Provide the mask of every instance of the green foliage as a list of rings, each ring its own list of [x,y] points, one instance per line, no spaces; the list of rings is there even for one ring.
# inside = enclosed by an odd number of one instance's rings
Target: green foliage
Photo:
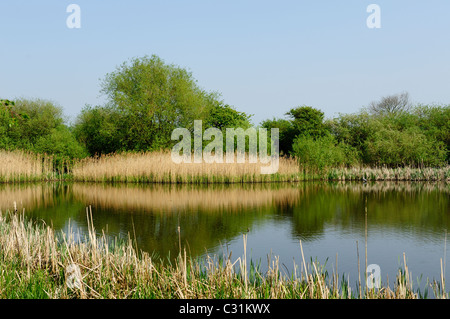
[[[292,150],[292,146],[295,138],[296,137],[294,127],[292,121],[284,119],[274,119],[270,120],[266,120],[261,123],[261,128],[265,128],[269,131],[273,128],[279,128],[279,146],[280,152],[286,155],[290,154]]]
[[[210,108],[209,113],[204,123],[206,128],[210,127],[214,127],[219,129],[223,131],[227,128],[241,128],[246,129],[252,126],[250,122],[251,116],[243,112],[239,112],[229,105],[221,102],[216,101],[212,101]]]
[[[432,106],[428,105],[419,105],[413,110],[413,114],[417,117],[417,125],[423,132],[428,138],[433,139],[444,144],[446,149],[446,161],[449,162],[450,160],[450,105],[443,106],[435,105]]]
[[[321,111],[309,106],[302,106],[290,110],[290,111],[285,114],[292,118],[292,123],[294,131],[296,136],[322,137],[326,135],[326,127],[323,122],[324,120],[324,113]]]
[[[118,67],[114,72],[107,74],[102,84],[102,91],[108,98],[108,103],[104,106],[86,106],[77,118],[74,128],[74,132],[79,142],[85,145],[90,154],[106,154],[124,151],[145,151],[171,148],[175,142],[171,140],[171,134],[174,129],[180,127],[193,131],[194,120],[203,120],[203,131],[211,126],[222,130],[225,137],[225,129],[239,127],[246,129],[251,126],[250,120],[251,116],[237,110],[221,101],[218,94],[204,91],[198,86],[191,73],[177,66],[166,64],[158,57],[154,55],[152,57],[134,58]]]
[[[68,171],[67,162],[70,160],[87,156],[87,151],[78,143],[68,126],[64,125],[63,111],[61,107],[50,101],[38,99],[31,100],[25,99],[19,99],[13,102],[5,100],[1,100],[2,106],[4,106],[0,115],[0,148],[5,149],[21,149],[34,152],[36,153],[54,155],[54,167],[61,171]]]
[[[450,106],[424,106],[420,105],[415,107],[411,107],[408,112],[405,111],[383,115],[378,114],[372,115],[365,111],[355,114],[345,114],[325,123],[338,141],[346,143],[355,148],[358,152],[362,163],[373,166],[382,165],[393,167],[410,165],[443,166],[447,164],[449,159],[450,135]]]
[[[39,137],[33,147],[33,151],[40,154],[50,154],[54,155],[55,167],[59,170],[67,172],[68,168],[66,162],[72,159],[79,159],[88,156],[86,149],[79,144],[74,136],[67,126],[63,125],[52,128],[49,134]]]
[[[78,117],[74,126],[74,133],[78,141],[83,144],[91,155],[95,155],[106,154],[115,152],[121,149],[122,141],[124,137],[122,128],[123,122],[121,114],[118,110],[110,106],[99,106],[93,107],[88,105],[82,109],[81,113]]]
[[[417,127],[411,127],[404,130],[396,130],[386,126],[382,126],[369,137],[367,141],[367,157],[369,162],[377,165],[396,166],[398,165],[403,166],[411,165],[412,166],[422,165],[429,166],[437,166],[444,165],[446,152],[443,144],[434,139],[429,138]]]
[[[349,166],[357,164],[358,160],[357,151],[349,145],[342,142],[338,142],[331,134],[327,134],[327,135],[315,138],[307,135],[300,135],[294,140],[293,149],[293,153],[298,160],[301,167],[308,170],[321,173],[326,169],[341,166]]]
[[[289,155],[293,150],[292,146],[296,137],[299,136],[308,136],[313,138],[326,136],[327,132],[327,128],[324,124],[324,113],[321,111],[309,106],[299,106],[301,107],[294,108],[285,114],[290,118],[288,119],[275,119],[263,121],[261,126],[268,129],[275,128],[279,128],[280,152]]]
[[[28,147],[35,144],[39,138],[50,134],[51,130],[64,123],[62,107],[50,101],[38,99],[30,100],[24,99],[20,99],[15,102],[17,112],[28,114],[28,119],[21,119],[15,129],[20,137],[21,142],[28,144]],[[22,147],[27,147],[27,145],[18,145]]]
[[[154,55],[152,57],[134,58],[128,63],[124,63],[111,73],[107,74],[102,85],[102,92],[106,94],[111,104],[121,115],[123,135],[121,139],[121,148],[125,150],[143,151],[164,148],[172,145],[171,132],[178,127],[193,129],[194,120],[202,120],[206,118],[211,107],[211,103],[215,100],[215,95],[199,88],[191,73],[182,68],[166,64],[158,57]]]

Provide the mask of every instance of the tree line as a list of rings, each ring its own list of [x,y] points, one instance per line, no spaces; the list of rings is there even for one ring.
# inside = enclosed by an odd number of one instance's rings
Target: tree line
[[[85,105],[73,123],[68,123],[61,106],[49,100],[34,99],[0,100],[0,149],[21,149],[43,154],[52,154],[60,161],[119,152],[137,152],[170,149],[176,142],[171,140],[171,133],[177,126],[193,130],[194,120],[203,120],[203,128],[215,127],[224,131],[228,128],[252,128],[252,115],[239,111],[224,102],[218,92],[210,92],[202,89],[189,71],[176,65],[167,64],[156,55],[130,59],[105,76],[101,84],[101,91],[108,99],[104,105]],[[362,165],[379,166],[443,166],[449,164],[450,134],[450,105],[411,105],[407,92],[384,97],[353,114],[341,114],[334,118],[326,119],[322,111],[313,107],[303,105],[291,109],[284,117],[264,120],[259,126],[267,129],[278,128],[280,137],[279,145],[282,155],[295,156],[303,167],[321,170],[329,167]]]

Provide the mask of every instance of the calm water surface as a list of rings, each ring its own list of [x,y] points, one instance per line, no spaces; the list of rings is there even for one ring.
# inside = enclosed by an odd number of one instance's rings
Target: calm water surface
[[[43,220],[57,230],[66,232],[70,229],[76,233],[84,234],[87,228],[86,207],[91,206],[94,225],[100,236],[103,230],[107,235],[136,239],[138,248],[164,258],[177,255],[180,241],[191,256],[203,257],[207,254],[219,256],[232,252],[232,262],[244,254],[243,234],[247,234],[247,258],[260,262],[263,271],[267,269],[268,257],[279,257],[283,272],[290,274],[296,265],[300,267],[302,263],[300,245],[301,241],[306,261],[316,260],[327,267],[330,273],[336,270],[354,285],[358,279],[358,252],[362,277],[365,265],[365,248],[366,242],[368,263],[380,265],[383,284],[392,283],[399,268],[403,266],[403,253],[415,281],[413,287],[424,287],[427,278],[439,280],[441,271],[440,260],[446,261],[447,240],[446,236],[450,223],[450,184],[410,183],[376,183],[372,184],[352,183],[309,183],[232,186],[220,185],[212,186],[73,184],[28,184],[0,186],[0,209],[4,211],[13,207],[14,200],[20,210],[24,209],[27,216]]]

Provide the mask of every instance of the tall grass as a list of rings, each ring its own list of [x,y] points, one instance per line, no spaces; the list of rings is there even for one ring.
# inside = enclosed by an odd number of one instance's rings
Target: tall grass
[[[86,182],[129,182],[176,183],[209,184],[213,183],[292,182],[310,180],[351,181],[357,180],[388,181],[450,181],[450,166],[439,168],[418,168],[406,167],[402,168],[366,167],[361,166],[348,168],[346,167],[328,168],[321,171],[311,170],[300,165],[295,158],[280,157],[278,173],[265,175],[260,173],[261,163],[234,163],[230,164],[206,163],[177,164],[172,161],[170,152],[162,151],[160,152],[134,153],[121,153],[85,159],[76,163],[73,169],[73,177],[75,181]]]
[[[387,286],[374,290],[366,290],[361,294],[351,289],[350,280],[340,279],[337,272],[330,275],[323,266],[315,262],[306,263],[304,256],[299,270],[287,275],[282,272],[278,258],[268,258],[268,272],[262,273],[259,266],[247,258],[246,249],[246,235],[243,235],[244,255],[233,261],[230,255],[219,258],[211,256],[201,260],[188,257],[185,249],[180,245],[179,253],[175,262],[156,260],[149,254],[138,251],[130,237],[126,241],[108,240],[104,234],[98,237],[92,223],[92,212],[87,210],[89,233],[81,240],[72,232],[57,234],[47,225],[25,219],[22,214],[0,213],[0,298],[121,298],[154,298],[158,299],[195,298],[220,299],[224,298],[281,299],[314,299],[371,298],[414,299],[421,296],[413,291],[408,268],[400,270],[393,288]],[[443,282],[435,282],[432,287],[437,297],[446,298]],[[301,241],[299,247],[303,256]],[[299,269],[298,265],[294,265],[294,269]]]
[[[320,171],[310,169],[299,164],[295,158],[280,157],[278,171],[274,174],[261,174],[261,167],[270,164],[254,163],[211,163],[205,163],[177,164],[173,162],[169,151],[165,151],[138,153],[120,153],[69,161],[56,161],[52,155],[41,155],[19,150],[11,151],[0,150],[0,182],[10,183],[61,180],[84,182],[114,182],[137,183],[176,183],[199,184],[228,183],[293,182],[311,180],[346,181],[359,181],[363,180],[378,181],[450,181],[450,166],[438,168],[426,167],[401,167],[397,168],[375,167],[362,167],[364,166],[326,168]]]
[[[18,150],[10,151],[0,150],[0,182],[13,182],[34,181],[49,180],[54,179],[53,161],[50,156],[44,156],[30,152]]]
[[[344,167],[340,168],[332,168],[326,171],[323,175],[323,179],[343,181],[367,180],[368,181],[439,181],[450,182],[450,166],[440,167],[399,167],[395,168],[381,167],[365,167],[362,166],[358,167],[354,167],[348,168]]]
[[[185,163],[177,164],[173,162],[169,151],[161,151],[157,152],[135,153],[121,153],[85,159],[75,164],[73,171],[74,181],[93,182],[142,182],[165,183],[186,183],[199,184],[222,183],[266,182],[275,181],[299,181],[299,169],[295,160],[287,158],[280,158],[278,173],[272,174],[261,174],[261,166],[266,166],[270,164],[254,163],[224,163],[199,163]]]

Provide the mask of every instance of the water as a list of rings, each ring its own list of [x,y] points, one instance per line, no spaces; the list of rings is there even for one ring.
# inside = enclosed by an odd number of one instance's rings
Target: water
[[[26,216],[42,220],[59,232],[71,229],[83,237],[87,230],[86,206],[92,208],[94,227],[100,236],[104,231],[110,237],[131,238],[136,241],[138,248],[163,258],[177,255],[181,244],[191,256],[203,258],[206,254],[220,256],[231,253],[233,261],[244,254],[244,234],[247,234],[247,258],[260,263],[263,271],[267,269],[268,257],[278,257],[282,266],[280,270],[289,275],[294,269],[294,263],[301,268],[302,260],[300,246],[301,241],[306,262],[313,260],[325,265],[330,274],[336,271],[350,281],[352,286],[356,285],[360,273],[364,279],[365,251],[367,244],[367,263],[380,265],[382,283],[392,286],[399,268],[403,268],[404,254],[416,288],[424,288],[427,279],[440,281],[441,267],[440,261],[446,262],[446,236],[450,223],[450,185],[437,183],[307,183],[291,184],[223,185],[208,186],[71,184],[28,184],[0,186],[0,210],[12,209],[14,200],[19,210],[24,210]],[[358,255],[361,269],[358,273]]]

